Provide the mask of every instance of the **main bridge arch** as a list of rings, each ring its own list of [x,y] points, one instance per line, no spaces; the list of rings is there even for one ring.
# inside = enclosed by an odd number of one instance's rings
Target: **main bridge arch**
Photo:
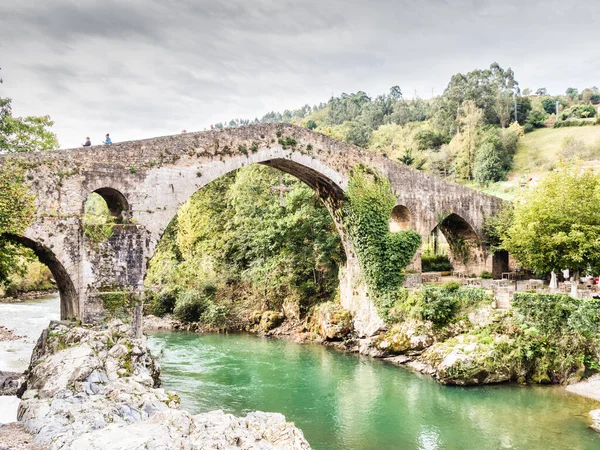
[[[412,169],[401,164],[323,135],[286,124],[262,124],[231,129],[192,133],[86,148],[0,157],[0,164],[9,159],[19,161],[26,169],[26,181],[36,196],[37,216],[30,228],[45,242],[63,240],[79,301],[79,318],[93,320],[105,312],[106,297],[118,292],[141,293],[147,264],[162,234],[181,205],[196,191],[225,174],[251,164],[265,164],[295,176],[316,190],[331,212],[339,228],[339,205],[347,188],[350,171],[359,163],[377,170],[389,178],[399,204],[410,211],[410,224],[426,238],[443,211],[455,210],[471,224],[479,236],[483,236],[483,225],[485,217],[496,213],[501,204],[500,200]],[[341,235],[349,260],[340,275],[340,291],[343,305],[355,313],[357,329],[367,335],[383,325],[368,297],[350,241]],[[86,238],[81,220],[84,201],[91,192],[97,192],[113,204],[113,215],[121,215],[123,220],[113,226],[112,233],[105,241],[94,245]]]

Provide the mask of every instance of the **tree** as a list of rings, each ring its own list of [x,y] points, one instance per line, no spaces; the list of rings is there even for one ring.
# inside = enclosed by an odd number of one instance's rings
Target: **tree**
[[[30,194],[28,189],[23,180],[23,168],[7,162],[0,170],[0,283],[6,283],[12,274],[17,273],[21,274],[25,272],[27,262],[32,256],[28,250],[12,242],[7,236],[20,236],[31,222],[35,212],[34,196]]]
[[[459,130],[451,144],[457,149],[458,156],[457,161],[457,172],[466,180],[472,181],[475,156],[479,143],[479,129],[483,122],[484,114],[482,110],[478,108],[473,101],[467,101],[462,107],[458,118]]]
[[[0,153],[26,152],[37,151],[51,150],[58,147],[58,143],[56,135],[48,130],[54,123],[49,116],[38,116],[15,117],[12,115],[11,98],[0,97]],[[0,84],[2,84],[2,79],[0,79]]]
[[[571,100],[575,101],[574,100],[578,99],[579,94],[578,93],[578,89],[576,88],[570,87],[566,89],[566,94]]]
[[[600,177],[589,170],[583,171],[579,164],[569,166],[563,165],[556,171],[550,173],[535,187],[524,192],[521,198],[515,203],[512,224],[505,230],[501,245],[526,267],[532,268],[539,274],[569,268],[574,270],[576,279],[579,272],[585,271],[590,267],[600,269]]]
[[[14,243],[8,238],[12,235],[20,236],[32,220],[35,209],[34,200],[23,180],[24,173],[21,167],[6,163],[0,170],[0,282],[5,283],[14,273],[24,273],[27,263],[33,256],[31,252],[23,247]],[[55,149],[58,145],[56,137],[49,129],[53,123],[48,116],[37,117],[33,116],[21,117],[13,117],[10,98],[0,97],[0,153],[27,152]]]
[[[515,95],[519,93],[518,83],[515,79],[512,69],[503,69],[496,63],[492,63],[489,69],[477,69],[465,74],[455,74],[451,79],[442,96],[435,100],[434,124],[437,128],[448,134],[453,135],[457,132],[456,122],[462,103],[469,101],[474,102],[477,107],[482,110],[485,124],[500,124],[506,127],[510,120],[511,106]]]
[[[475,158],[473,174],[475,181],[482,185],[501,180],[504,176],[510,165],[510,157],[497,129],[491,129],[483,136]]]
[[[313,119],[309,119],[306,123],[306,128],[311,131],[317,128],[317,124]]]
[[[540,96],[544,96],[547,95],[547,89],[544,87],[537,89],[535,94]]]

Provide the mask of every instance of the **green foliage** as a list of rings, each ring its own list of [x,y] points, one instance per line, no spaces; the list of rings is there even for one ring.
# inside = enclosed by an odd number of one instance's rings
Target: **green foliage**
[[[185,323],[198,322],[203,314],[208,311],[212,303],[216,289],[216,287],[212,284],[208,283],[200,288],[184,290],[178,295],[173,312],[175,317]]]
[[[524,266],[532,268],[539,273],[546,273],[566,267],[579,271],[585,271],[589,266],[600,267],[600,224],[598,220],[600,216],[600,177],[590,171],[584,171],[577,165],[572,166],[563,166],[557,171],[549,173],[537,186],[524,192],[514,206],[513,217],[509,226],[505,224],[501,230],[502,247],[514,255]]]
[[[8,162],[0,169],[0,236],[4,236],[0,240],[0,282],[6,283],[12,275],[24,275],[28,261],[32,260],[31,252],[9,240],[6,235],[21,236],[24,231],[32,222],[35,212],[35,198],[30,192],[29,188],[24,182],[24,170],[16,164]]]
[[[565,295],[516,293],[513,300],[513,307],[517,315],[515,319],[519,342],[523,349],[523,358],[531,379],[537,382],[565,382],[574,373],[582,374],[582,370],[598,369],[598,358],[600,323],[600,301],[593,299],[575,299]]]
[[[422,263],[422,272],[443,272],[452,270],[452,266],[448,255],[444,254],[435,254],[428,250],[423,252],[421,259]]]
[[[479,69],[463,74],[459,73],[452,77],[442,96],[437,99],[435,106],[434,122],[437,128],[450,135],[454,135],[457,130],[457,124],[458,112],[464,103],[470,101],[475,103],[476,107],[482,110],[484,123],[493,125],[498,124],[506,126],[510,120],[511,107],[513,103],[514,94],[518,92],[518,84],[515,80],[513,71],[509,68],[505,70],[496,63],[492,63],[489,69]]]
[[[305,127],[309,130],[315,130],[317,127],[317,123],[312,119],[311,119],[307,121]]]
[[[558,121],[554,123],[554,128],[573,127],[587,126],[591,126],[596,125],[596,123],[592,121],[584,120],[564,120],[562,121]]]
[[[537,110],[533,110],[529,115],[526,122],[525,126],[529,125],[532,129],[537,128],[541,128],[545,127],[545,121],[547,117],[544,112]]]
[[[381,296],[392,295],[400,289],[404,280],[404,269],[410,262],[421,243],[421,238],[419,234],[413,231],[404,231],[396,233],[390,233],[388,224],[392,209],[395,204],[395,198],[391,191],[389,180],[380,174],[364,167],[359,166],[354,168],[349,183],[347,194],[347,200],[344,206],[344,225],[350,236],[372,297],[377,307]]]
[[[155,315],[159,317],[172,313],[175,307],[178,294],[179,294],[179,289],[175,288],[165,288],[152,298],[150,305],[150,312]]]
[[[48,130],[55,124],[48,116],[39,116],[13,117],[12,112],[11,99],[0,97],[0,153],[6,153],[23,152],[44,151],[58,148],[58,142],[55,134]]]
[[[146,283],[156,290],[172,290],[179,285],[183,289],[196,289],[209,280],[217,285],[217,291],[212,301],[216,309],[209,309],[204,320],[215,321],[211,326],[219,327],[217,323],[224,306],[229,313],[229,322],[234,326],[247,320],[248,310],[282,308],[284,300],[294,305],[302,315],[316,303],[332,299],[338,288],[338,268],[344,257],[339,236],[329,213],[315,193],[300,181],[284,174],[283,183],[291,189],[285,195],[285,206],[280,206],[278,196],[271,188],[279,183],[280,171],[255,165],[240,170],[208,185],[195,194],[180,209],[176,218],[167,229],[150,264]]]
[[[576,105],[562,112],[560,116],[561,120],[565,120],[569,118],[577,118],[581,119],[590,118],[596,117],[597,111],[595,107],[591,105],[585,105],[579,104],[581,105]]]
[[[458,317],[460,311],[468,310],[484,302],[491,303],[493,299],[484,289],[474,288],[462,288],[458,282],[448,282],[441,286],[422,285],[420,289],[411,291],[405,290],[392,301],[385,305],[383,316],[387,323],[391,323],[410,318],[433,322],[436,327],[443,327]]]
[[[447,134],[441,133],[434,130],[428,129],[424,129],[418,132],[417,132],[414,138],[418,149],[422,151],[427,150],[433,149],[438,150],[442,145],[450,143],[451,138]]]

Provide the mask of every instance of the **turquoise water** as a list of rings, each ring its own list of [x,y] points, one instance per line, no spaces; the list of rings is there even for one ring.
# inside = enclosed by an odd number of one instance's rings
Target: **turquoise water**
[[[249,335],[201,335],[190,333],[153,333],[148,340],[154,354],[160,355],[164,386],[181,394],[183,407],[195,414],[219,408],[238,415],[257,410],[281,413],[301,428],[313,448],[354,450],[363,449],[462,449],[466,450],[495,449],[574,449],[600,449],[600,435],[588,429],[587,411],[600,407],[598,403],[570,394],[560,388],[544,387],[497,386],[468,388],[441,386],[430,379],[378,360],[340,353],[318,345],[301,345],[287,341],[271,340]]]

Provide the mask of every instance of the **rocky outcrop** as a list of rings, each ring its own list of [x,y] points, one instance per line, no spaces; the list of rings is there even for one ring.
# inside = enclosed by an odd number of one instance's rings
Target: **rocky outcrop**
[[[12,396],[16,395],[19,388],[25,380],[24,378],[24,374],[16,372],[6,372],[0,371],[0,395],[7,396]]]
[[[377,343],[377,347],[381,350],[394,354],[398,354],[408,352],[420,352],[431,346],[435,341],[435,337],[432,323],[415,320],[409,320],[395,325],[387,332],[379,337]]]
[[[460,385],[472,385],[497,383],[519,379],[525,376],[521,365],[519,359],[511,357],[511,349],[514,343],[512,339],[504,335],[492,335],[484,339],[473,335],[465,334],[433,345],[414,361],[409,363],[408,366],[419,372],[431,375],[443,384]]]
[[[194,416],[178,409],[179,399],[176,395],[159,388],[159,367],[147,351],[143,340],[134,339],[127,325],[115,320],[107,326],[94,329],[54,322],[41,336],[34,351],[26,382],[27,387],[18,410],[18,418],[35,437],[36,444],[49,446],[52,450],[69,449],[184,448],[189,449],[235,448],[272,449],[306,449],[310,448],[300,431],[278,414],[253,413],[241,419],[218,411]]]
[[[352,331],[353,327],[352,316],[351,312],[345,309],[339,304],[332,302],[327,302],[316,306],[312,320],[315,330],[324,340],[340,340],[346,338]]]
[[[0,325],[0,342],[6,341],[10,341],[22,339],[24,337],[16,335],[13,331],[5,327]]]

